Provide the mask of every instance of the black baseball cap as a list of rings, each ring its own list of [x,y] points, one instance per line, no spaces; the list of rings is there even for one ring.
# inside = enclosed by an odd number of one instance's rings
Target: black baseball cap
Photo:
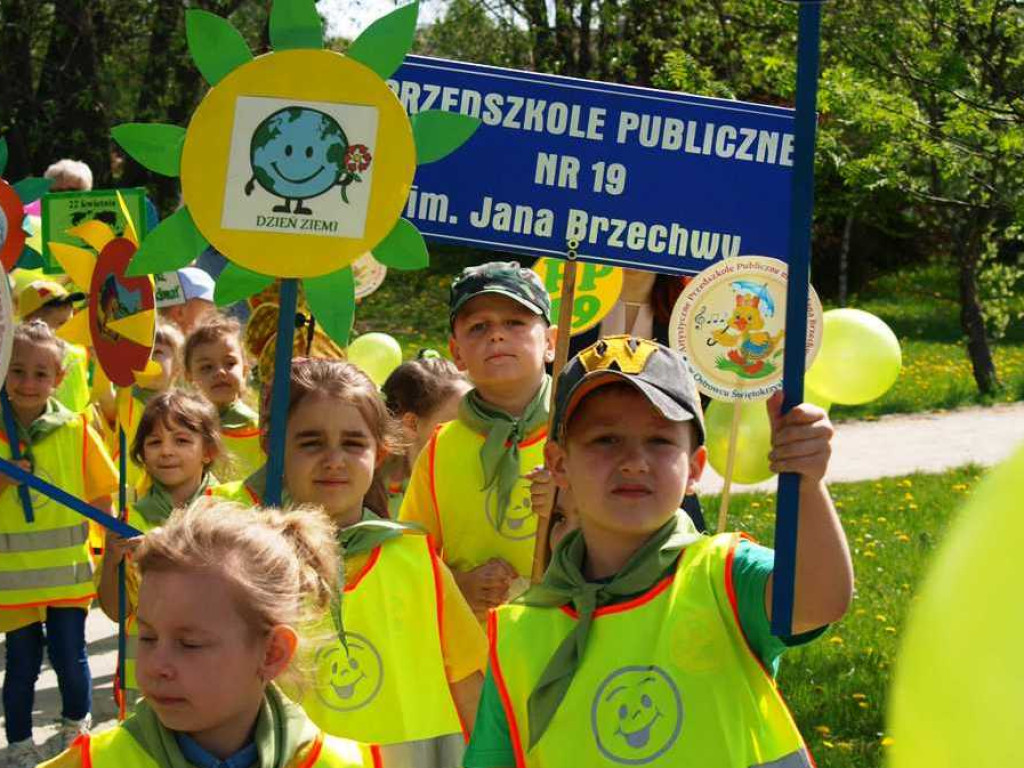
[[[504,296],[517,302],[545,320],[550,325],[551,302],[548,294],[539,276],[531,270],[523,267],[517,262],[490,262],[482,265],[466,268],[453,282],[450,289],[449,310],[450,327],[454,329],[454,322],[457,315],[467,302],[479,295],[492,294]]]
[[[700,400],[693,377],[682,355],[656,342],[627,335],[606,337],[580,352],[566,366],[558,378],[552,439],[558,441],[575,409],[586,395],[603,385],[618,382],[626,382],[635,387],[668,420],[677,422],[692,421],[696,428],[699,446],[705,443],[705,428]]]

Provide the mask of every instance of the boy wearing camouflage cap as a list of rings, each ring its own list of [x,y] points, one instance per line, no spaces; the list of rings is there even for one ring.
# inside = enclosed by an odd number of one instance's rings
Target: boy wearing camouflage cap
[[[549,412],[550,379],[544,369],[554,358],[554,331],[550,326],[550,300],[538,275],[514,262],[495,262],[465,269],[452,285],[450,296],[450,352],[459,369],[467,372],[475,387],[462,401],[457,419],[440,427],[417,458],[399,517],[426,527],[474,611],[481,619],[487,610],[504,602],[513,581],[530,577],[538,519],[530,506],[530,486],[524,476],[542,462]]]
[[[772,679],[783,649],[814,639],[845,613],[852,595],[852,567],[845,537],[824,483],[833,429],[823,410],[805,403],[782,416],[780,393],[768,402],[773,437],[772,470],[799,473],[801,506],[792,637],[776,638],[770,633],[773,552],[734,533],[702,537],[679,507],[684,493],[693,491],[707,461],[701,404],[684,359],[661,344],[620,335],[597,342],[574,358],[560,376],[552,439],[546,447],[547,463],[559,487],[572,489],[581,525],[559,543],[543,582],[520,599],[489,614],[490,662],[471,742],[463,762],[467,768],[650,765],[732,768],[810,768],[812,759]]]

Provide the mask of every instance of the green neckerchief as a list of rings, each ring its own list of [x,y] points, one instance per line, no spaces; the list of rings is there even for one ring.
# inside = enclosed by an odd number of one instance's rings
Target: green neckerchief
[[[519,457],[519,443],[537,429],[546,425],[549,418],[550,377],[545,375],[543,382],[522,414],[518,419],[486,402],[476,389],[471,390],[460,402],[458,418],[476,432],[486,437],[480,455],[485,480],[482,491],[497,485],[496,523],[499,528],[504,521],[513,489],[522,473]]]
[[[405,532],[424,533],[423,528],[417,525],[390,520],[382,518],[368,508],[364,508],[360,521],[340,530],[338,534],[338,539],[342,549],[343,557],[352,557],[367,553],[389,540],[400,536]]]
[[[308,718],[300,707],[285,697],[274,684],[267,687],[256,723],[254,737],[259,756],[258,768],[285,768],[301,747],[315,739],[318,729]],[[163,726],[148,703],[143,699],[137,704],[134,714],[124,721],[122,725],[155,762],[163,768],[193,768],[182,755],[173,732]]]
[[[146,521],[151,528],[162,525],[177,506],[174,502],[170,493],[162,483],[153,478],[151,486],[147,493],[134,504],[134,508]],[[201,482],[196,491],[182,506],[188,507],[198,498],[205,494],[206,490],[217,483],[216,479],[208,472],[204,472]]]
[[[52,397],[47,401],[42,414],[38,417],[27,427],[23,425],[15,418],[18,434],[18,439],[27,446],[26,453],[30,455],[32,447],[61,427],[76,420],[80,416],[73,412],[56,399]]]
[[[235,401],[219,410],[220,423],[222,429],[238,429],[253,426],[258,424],[258,417],[256,413],[240,399],[236,399]]]
[[[243,484],[258,501],[259,504],[263,504],[266,490],[266,484],[267,466],[265,464],[244,480]],[[281,508],[288,508],[291,504],[291,499],[286,488],[282,486],[281,495]]]
[[[528,700],[530,749],[540,740],[567,692],[583,655],[595,610],[621,597],[636,595],[650,589],[676,561],[681,550],[701,537],[689,517],[680,511],[648,539],[615,576],[607,583],[588,582],[582,572],[586,549],[581,530],[570,532],[556,549],[543,581],[521,596],[516,602],[531,606],[558,607],[571,603],[579,615],[575,628],[560,644],[546,666]]]
[[[141,403],[144,408],[152,398],[159,394],[158,390],[146,388],[137,385],[133,385],[131,392],[132,397]]]

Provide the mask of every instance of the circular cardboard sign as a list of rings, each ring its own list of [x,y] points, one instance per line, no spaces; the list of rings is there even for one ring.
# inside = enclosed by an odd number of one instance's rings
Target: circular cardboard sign
[[[110,381],[117,386],[128,387],[135,383],[135,374],[144,370],[150,357],[155,329],[155,303],[153,283],[149,276],[126,277],[125,272],[137,249],[134,243],[125,238],[118,238],[109,242],[99,255],[93,274],[89,294],[89,317],[90,333],[99,363]],[[116,333],[109,328],[108,324],[145,313],[140,319],[143,328],[136,338],[144,338],[148,335],[148,344],[143,344]]]
[[[13,303],[6,270],[0,269],[0,381],[5,379],[10,360],[13,342],[13,335],[15,323]]]
[[[387,267],[376,260],[371,253],[366,253],[354,262],[352,266],[355,286],[355,300],[360,300],[374,293],[383,283],[387,274]]]
[[[302,49],[266,54],[234,70],[207,93],[192,117],[183,146],[181,176],[184,201],[197,227],[214,247],[238,265],[265,275],[302,278],[323,275],[345,267],[379,244],[397,223],[410,191],[417,161],[410,121],[397,98],[378,75],[357,61],[330,51]]]
[[[589,330],[598,325],[609,313],[619,299],[623,283],[623,271],[619,268],[607,265],[578,262],[572,324],[570,335],[574,336]],[[539,275],[549,294],[552,305],[551,311],[552,317],[558,319],[565,261],[553,258],[541,258],[531,268]]]
[[[669,326],[671,346],[685,354],[698,386],[704,393],[718,400],[761,400],[782,388],[787,282],[787,264],[777,259],[754,256],[742,256],[724,260],[706,269],[694,277],[675,304]],[[813,361],[821,343],[822,309],[816,292],[810,287],[807,322],[807,366]]]
[[[24,215],[23,204],[14,189],[5,181],[0,178],[0,262],[6,272],[12,271],[21,255],[26,239],[26,234],[22,227]]]

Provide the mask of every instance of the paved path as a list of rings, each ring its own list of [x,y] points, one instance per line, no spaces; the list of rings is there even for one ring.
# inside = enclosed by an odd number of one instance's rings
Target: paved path
[[[875,421],[841,423],[838,428],[829,480],[836,482],[862,480],[921,472],[936,472],[970,463],[991,465],[999,462],[1024,440],[1024,403],[928,414],[888,416]],[[104,728],[115,723],[116,711],[112,696],[112,683],[116,662],[116,626],[95,608],[87,621],[90,659],[94,682],[94,728]],[[38,684],[35,711],[35,742],[55,747],[60,705],[56,676],[47,664]],[[703,493],[718,493],[722,480],[710,469],[700,485]],[[772,480],[757,486],[737,486],[739,492],[759,488],[774,490],[776,483]],[[3,644],[0,640],[0,671],[3,667]],[[0,748],[7,742],[0,732]]]
[[[847,482],[910,474],[916,472],[935,473],[972,463],[989,467],[1008,457],[1012,451],[1024,441],[1024,402],[983,408],[971,408],[948,412],[884,416],[875,421],[839,422],[828,477],[829,482]],[[709,467],[699,485],[702,493],[720,493],[723,479]],[[777,482],[773,479],[755,486],[733,486],[737,492],[755,490],[775,490]]]

